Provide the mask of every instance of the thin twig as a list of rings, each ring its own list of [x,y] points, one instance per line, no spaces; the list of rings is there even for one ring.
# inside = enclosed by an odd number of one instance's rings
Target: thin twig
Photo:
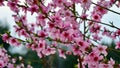
[[[100,7],[112,12],[117,14],[120,15],[120,13],[107,8],[97,4],[93,2],[91,3],[93,4]]]

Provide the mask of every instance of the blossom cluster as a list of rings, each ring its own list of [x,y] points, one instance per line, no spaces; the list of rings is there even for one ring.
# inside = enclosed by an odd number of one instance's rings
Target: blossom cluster
[[[23,63],[22,63],[19,65],[14,64],[16,63],[16,59],[15,58],[11,58],[7,53],[7,52],[4,48],[0,48],[0,68],[24,68],[25,67]],[[32,68],[32,66],[28,65],[27,68]]]
[[[14,25],[15,31],[18,35],[20,37],[24,37],[25,39],[26,40],[19,39],[21,38],[16,38],[12,36],[8,33],[3,34],[2,37],[3,40],[11,45],[15,46],[19,46],[24,43],[26,47],[32,49],[32,50],[37,52],[37,55],[41,58],[54,54],[58,53],[60,57],[67,58],[66,55],[70,55],[77,56],[78,58],[78,67],[81,68],[86,68],[84,67],[93,68],[113,68],[117,65],[115,65],[115,61],[111,58],[112,59],[108,60],[105,59],[108,53],[107,54],[108,47],[99,43],[104,36],[107,36],[115,40],[118,37],[120,37],[120,28],[116,26],[112,23],[108,24],[101,21],[104,15],[108,13],[108,11],[114,12],[109,9],[110,8],[115,4],[117,4],[118,9],[120,5],[120,1],[112,0],[100,0],[96,3],[92,2],[92,0],[53,0],[46,4],[45,4],[47,0],[25,0],[24,5],[20,3],[22,1],[18,0],[7,0],[7,5],[15,14],[14,13],[13,17],[15,20],[16,25]],[[32,23],[28,22],[27,15],[28,13],[32,13],[30,14],[32,15],[36,14],[36,21]],[[110,27],[116,29],[116,31],[112,31],[101,25],[105,25]],[[89,8],[93,5],[94,5],[93,9],[90,15],[86,13],[90,10]],[[80,14],[76,9],[76,7],[82,7],[81,11],[84,11]],[[120,49],[120,41],[116,43],[116,49]],[[0,0],[0,6],[4,6],[4,0]],[[21,10],[26,14],[21,15],[21,13],[20,15]],[[83,25],[84,26],[83,28],[79,25]],[[97,42],[97,45],[93,44]],[[3,60],[2,62],[1,60],[1,66],[2,64]],[[113,11],[116,13],[118,12]],[[118,63],[117,68],[119,65]]]

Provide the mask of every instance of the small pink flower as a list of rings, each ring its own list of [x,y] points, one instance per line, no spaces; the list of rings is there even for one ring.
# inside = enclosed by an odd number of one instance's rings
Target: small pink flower
[[[87,64],[91,66],[92,63],[94,66],[94,64],[98,66],[99,61],[103,59],[103,56],[99,56],[101,55],[99,54],[94,51],[90,53],[88,54],[90,55],[86,55],[84,58],[84,62],[82,63]],[[88,67],[89,67],[89,66],[88,65]]]
[[[41,58],[44,56],[41,52],[37,51],[37,55]]]
[[[27,65],[27,68],[34,68],[30,65]]]
[[[53,0],[53,3],[58,6],[63,7],[63,4],[67,1],[65,0]]]
[[[91,0],[80,0],[81,2],[81,7],[82,7],[87,10],[88,10],[91,4]]]
[[[92,64],[94,63],[90,63],[89,65],[88,63],[88,68],[99,68],[97,63]]]
[[[99,68],[113,68],[113,66],[109,64],[99,64]]]
[[[4,4],[4,2],[3,4],[4,0],[0,0],[0,6],[3,6]]]
[[[70,0],[74,3],[80,3],[82,1],[80,0]]]
[[[51,29],[55,27],[55,24],[51,22],[48,22],[49,28]]]
[[[117,35],[119,35],[120,37],[120,29],[116,31]]]
[[[52,42],[53,43],[49,46],[53,47],[57,47],[58,43],[56,41]]]
[[[19,13],[19,10],[17,6],[17,3],[15,2],[8,1],[7,6],[9,6],[11,10],[17,13],[18,11]]]
[[[63,41],[67,41],[70,35],[70,33],[66,31],[62,32],[60,39]]]
[[[51,38],[57,40],[55,39],[60,39],[60,30],[59,29],[55,29],[54,27],[54,29],[50,31],[50,34]]]
[[[50,6],[48,5],[47,7],[41,4],[40,3],[40,8],[41,8],[43,13],[48,13],[50,10]]]
[[[87,19],[88,14],[87,16],[87,14],[82,14],[80,17],[83,19]]]
[[[47,49],[45,49],[41,52],[47,56],[53,54],[55,54],[56,50],[55,52],[55,48],[50,48],[48,45]]]
[[[97,6],[96,5],[96,9],[95,7],[97,13],[101,14],[102,15],[107,13],[107,10],[101,7]]]
[[[95,23],[95,24],[90,27],[90,31],[93,33],[99,33],[100,31],[101,26],[100,25]]]
[[[36,5],[34,5],[28,8],[28,9],[31,13],[32,15],[34,12],[38,12],[39,11],[39,7]]]
[[[48,35],[44,32],[46,31],[41,30],[39,32],[38,30],[38,35],[40,38],[44,38]]]
[[[4,42],[8,42],[9,38],[8,33],[7,35],[6,33],[2,35],[2,39]]]
[[[41,26],[45,26],[46,25],[45,18],[46,18],[43,14],[39,14],[36,18],[36,24]]]
[[[21,15],[23,16],[19,17],[19,23],[20,21],[23,26],[27,26],[27,20],[26,15]]]
[[[109,30],[104,27],[104,31],[103,31],[102,35],[110,36],[111,34]]]
[[[107,50],[106,52],[107,46],[102,45],[98,45],[98,46],[93,48],[93,51],[99,54],[101,54],[101,53],[105,55],[106,57],[107,53]]]
[[[80,49],[78,50],[84,53],[85,52],[89,49],[89,43],[88,42],[78,38],[77,40],[76,38],[76,42],[78,47],[76,48]]]
[[[70,51],[66,51],[67,56],[68,55],[72,55],[72,52]]]
[[[18,46],[20,45],[20,42],[16,39],[11,37],[9,40],[9,44],[11,45]]]
[[[7,67],[10,68],[14,68],[14,64],[9,63]]]
[[[98,34],[94,34],[96,35],[92,35],[92,36],[94,40],[99,40],[99,42],[102,38],[103,37],[99,37]]]
[[[33,5],[34,4],[34,0],[26,0],[26,3],[30,5]]]
[[[44,50],[46,46],[46,41],[44,40],[40,40],[38,44],[37,50],[40,51]]]
[[[0,60],[0,68],[2,68],[6,65],[4,65],[4,61],[2,60]]]
[[[120,49],[120,41],[118,42],[116,42],[116,47],[114,48],[119,49]]]
[[[16,59],[14,57],[12,60],[12,63],[16,63]]]
[[[66,59],[65,53],[66,52],[61,49],[58,49],[59,55],[59,57],[61,57],[65,59]]]
[[[28,33],[23,29],[21,29],[20,32],[20,36],[23,36],[27,38],[28,37],[29,37]]]
[[[114,65],[115,63],[115,62],[111,57],[109,62],[107,62],[111,65]]]
[[[101,17],[99,14],[95,13],[93,14],[92,15],[93,20],[98,21],[100,21]]]
[[[29,45],[31,46],[30,47],[33,51],[37,49],[37,46],[35,44],[29,44],[28,47],[29,47]]]
[[[74,46],[73,45],[72,50],[73,54],[76,55],[81,55],[81,52],[80,47]]]

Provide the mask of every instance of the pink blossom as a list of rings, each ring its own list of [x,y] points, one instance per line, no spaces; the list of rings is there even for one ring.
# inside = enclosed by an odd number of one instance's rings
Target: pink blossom
[[[0,60],[0,67],[2,68],[6,65],[4,65],[4,61]]]
[[[69,37],[70,33],[69,35],[69,32],[63,31],[65,32],[62,32],[60,39],[63,41],[67,41]]]
[[[109,64],[99,64],[99,68],[113,68],[113,66]]]
[[[30,5],[33,5],[34,4],[34,0],[26,0],[26,3]]]
[[[60,37],[60,30],[58,29],[53,28],[55,29],[51,30],[50,35],[52,39],[59,39]]]
[[[9,63],[7,67],[10,68],[14,68],[14,64]]]
[[[87,10],[88,10],[91,4],[91,0],[80,0],[81,2],[81,7],[82,7]]]
[[[34,5],[28,8],[28,9],[31,13],[32,15],[34,12],[38,12],[39,11],[39,7],[36,5]]]
[[[86,41],[84,41],[80,39],[78,41],[77,39],[77,44],[80,48],[80,51],[84,52],[83,53],[87,51],[89,48],[89,43]]]
[[[101,25],[100,27],[100,25],[95,23],[94,25],[90,27],[90,31],[93,33],[99,33]]]
[[[113,65],[115,64],[115,62],[111,57],[110,60],[108,63],[108,64]]]
[[[46,31],[41,30],[39,31],[38,32],[38,36],[42,38],[45,38],[47,35],[48,34],[44,32]]]
[[[87,16],[87,14],[82,14],[80,17],[83,19],[87,19],[88,14]]]
[[[92,35],[93,39],[95,40],[99,40],[99,42],[102,38],[103,37],[99,37],[96,33],[95,35]]]
[[[6,66],[7,66],[7,65],[9,62],[9,60],[7,52],[4,48],[0,48],[0,68],[2,68]]]
[[[91,52],[90,54],[85,56],[84,58],[84,62],[82,63],[90,65],[88,67],[90,66],[90,68],[92,63],[93,68],[95,66],[96,68],[96,64],[98,66],[99,61],[103,59],[103,56],[98,56],[101,55],[95,52]]]
[[[14,57],[12,60],[12,63],[16,63],[16,59]]]
[[[16,66],[16,68],[24,68],[25,67],[23,63],[21,63],[21,64]]]
[[[19,20],[22,24],[24,26],[22,27],[27,26],[27,20],[26,15],[22,15],[19,19]]]
[[[44,5],[40,4],[40,8],[42,9],[42,13],[48,13],[49,12],[51,8],[50,7],[52,6],[48,5],[47,7]]]
[[[107,56],[107,50],[106,52],[107,46],[102,45],[98,45],[98,46],[93,48],[93,52],[94,51],[99,54],[105,54],[103,55]]]
[[[73,15],[70,11],[66,10],[68,11],[65,11],[65,16],[68,17],[74,16]]]
[[[17,6],[17,3],[16,2],[8,1],[7,6],[9,6],[11,10],[17,13],[18,11],[19,13],[19,10]]]
[[[120,41],[118,42],[116,42],[116,47],[114,48],[119,49],[120,47]]]
[[[49,28],[51,29],[55,27],[55,24],[51,22],[48,22]]]
[[[20,45],[20,42],[16,39],[11,37],[9,40],[9,44],[11,45],[18,46]]]
[[[120,29],[116,31],[116,34],[120,36]]]
[[[80,47],[73,45],[75,46],[71,46],[73,47],[71,48],[74,55],[81,55],[81,52]]]
[[[53,54],[55,54],[56,50],[55,52],[55,48],[50,48],[48,45],[47,49],[46,49],[41,52],[47,56]]]
[[[4,0],[0,0],[0,6],[4,6],[4,2],[3,4]]]
[[[103,31],[102,35],[110,36],[111,34],[109,30],[104,27],[104,31]]]
[[[70,51],[66,51],[67,56],[68,55],[72,55],[72,52]]]
[[[106,14],[107,12],[107,10],[101,7],[97,6],[95,8],[97,13],[102,14]]]
[[[80,3],[82,1],[80,0],[70,0],[74,3]]]
[[[38,45],[37,50],[40,51],[44,50],[46,46],[47,45],[45,40],[39,40],[39,41]]]
[[[66,3],[66,0],[53,0],[53,3],[58,6],[61,7],[63,7],[63,4]]]
[[[4,42],[8,42],[9,38],[8,33],[7,35],[6,33],[2,35],[2,39]]]
[[[26,37],[26,38],[29,37],[28,33],[23,29],[20,30],[20,35]]]
[[[19,32],[21,29],[21,28],[15,25],[13,27],[15,28],[15,32],[18,32],[19,37],[20,36]]]
[[[101,17],[99,14],[95,13],[93,13],[92,16],[93,20],[98,21],[100,21]]]
[[[34,68],[30,65],[27,65],[27,68]]]
[[[103,1],[99,3],[98,4],[107,8],[110,8],[112,6],[110,1]]]
[[[51,42],[53,43],[49,46],[53,47],[57,47],[57,45],[58,45],[56,41],[53,41],[55,42]]]
[[[37,49],[37,46],[34,44],[30,44],[30,46],[33,51]]]
[[[66,59],[65,53],[66,52],[61,49],[58,49],[59,55],[59,57],[61,57],[65,59]]]
[[[91,64],[93,63],[89,64],[88,63],[88,68],[99,68],[97,63]]]
[[[115,1],[116,0],[110,0],[110,2],[112,5]]]
[[[43,56],[44,56],[41,52],[37,51],[37,55],[41,58],[43,58]]]
[[[36,24],[41,26],[45,26],[46,25],[45,18],[46,18],[43,14],[39,14],[36,18]]]

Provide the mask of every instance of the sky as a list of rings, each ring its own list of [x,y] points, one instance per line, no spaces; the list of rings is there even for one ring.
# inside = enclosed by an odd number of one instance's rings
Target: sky
[[[15,14],[7,7],[0,7],[0,21],[4,22],[1,24],[0,25],[1,26],[6,25],[4,24],[8,24],[10,26],[10,30],[12,33],[12,35],[16,35],[17,36],[13,31],[13,26],[15,23],[14,24],[14,19],[12,18],[12,14]],[[109,22],[108,23],[111,21],[115,23],[113,24],[116,25],[118,27],[120,27],[120,15],[114,14],[116,13],[109,12],[103,16],[102,21],[103,22],[107,22],[105,23]],[[29,13],[27,14],[28,18],[26,19],[29,19],[28,22],[35,22],[35,17],[36,15],[31,16],[31,13]],[[110,38],[104,37],[105,38],[101,41],[105,41],[107,43],[111,43],[112,39],[111,41]],[[120,9],[119,9],[115,6],[111,7],[113,8],[109,8],[120,13]],[[80,12],[81,12],[81,10],[78,6],[76,9]],[[17,47],[20,49],[20,48],[23,49],[21,47]],[[93,0],[94,2],[98,0]],[[111,28],[108,27],[108,29],[111,29]],[[23,1],[25,0],[20,0]],[[112,29],[112,30],[113,30],[114,29]],[[110,40],[107,40],[108,39]],[[17,50],[18,50],[18,49],[17,48]],[[11,49],[11,51],[12,51],[12,50]],[[14,51],[13,50],[13,52],[14,52]]]

